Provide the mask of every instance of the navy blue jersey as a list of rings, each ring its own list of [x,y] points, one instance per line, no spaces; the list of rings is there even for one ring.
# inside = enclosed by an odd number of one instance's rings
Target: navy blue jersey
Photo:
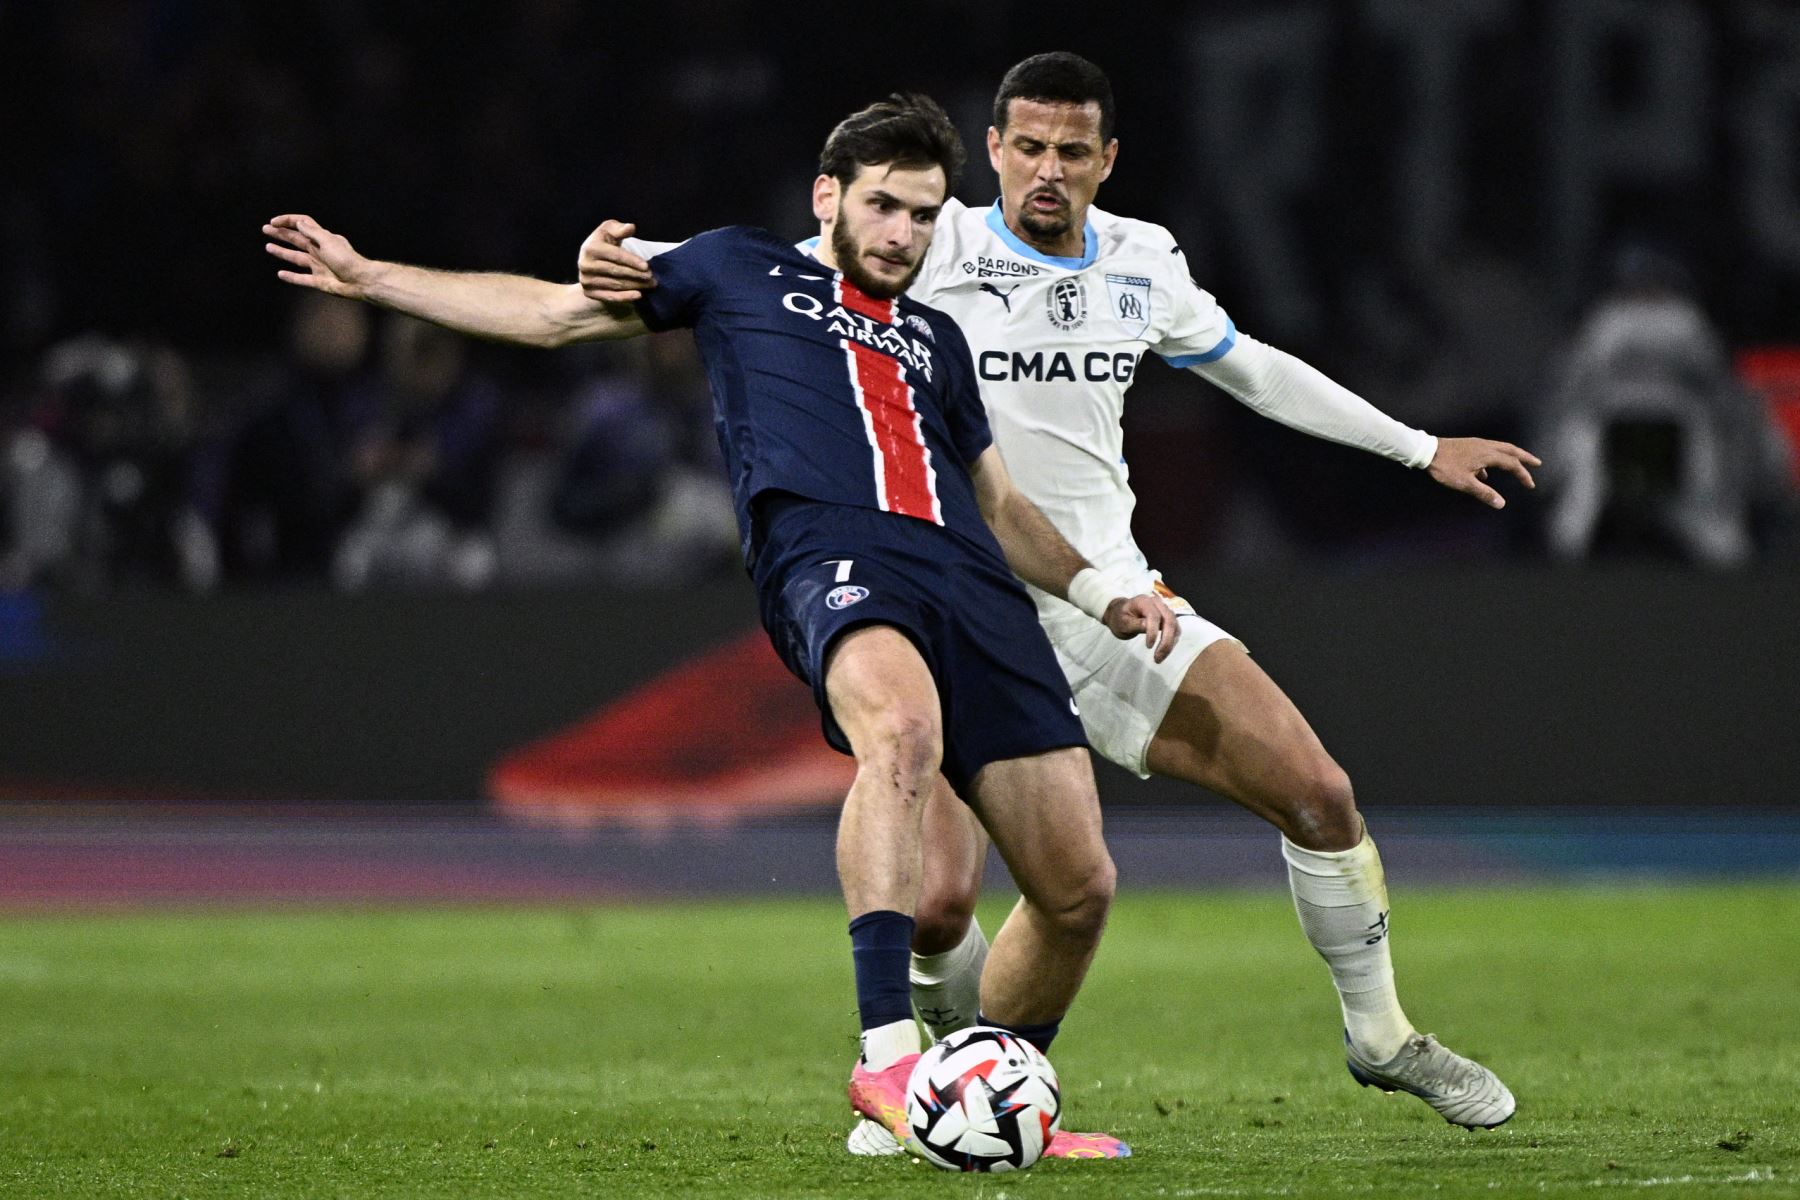
[[[637,304],[651,330],[692,327],[714,398],[716,428],[729,474],[747,560],[752,557],[752,503],[763,492],[782,492],[817,501],[875,509],[937,524],[999,553],[978,509],[967,467],[992,441],[966,341],[949,317],[905,297],[876,301],[839,274],[775,235],[750,227],[729,227],[700,235],[650,261],[660,285]]]

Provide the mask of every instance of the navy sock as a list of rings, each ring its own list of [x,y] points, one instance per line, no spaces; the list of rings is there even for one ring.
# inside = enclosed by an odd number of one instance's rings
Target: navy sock
[[[1039,1024],[1005,1023],[996,1021],[984,1014],[978,1014],[977,1024],[1005,1030],[1029,1042],[1041,1052],[1047,1054],[1049,1048],[1060,1028],[1060,1018],[1054,1021]]]
[[[855,918],[849,924],[861,1029],[867,1030],[912,1017],[909,974],[910,948],[915,922],[911,916],[891,910],[878,910]]]

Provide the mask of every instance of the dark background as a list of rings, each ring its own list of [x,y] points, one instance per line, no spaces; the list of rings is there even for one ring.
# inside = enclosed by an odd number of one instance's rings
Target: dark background
[[[603,555],[557,571],[500,569],[475,584],[346,585],[322,560],[279,572],[234,558],[220,478],[296,376],[289,345],[298,294],[276,282],[257,228],[275,212],[308,211],[376,257],[571,279],[576,245],[602,217],[633,218],[653,238],[746,221],[803,237],[817,146],[839,116],[896,87],[930,91],[951,111],[973,152],[959,195],[985,204],[996,189],[980,145],[998,77],[1026,53],[1074,48],[1109,70],[1118,96],[1121,155],[1101,207],[1169,226],[1241,328],[1310,360],[1411,425],[1521,440],[1544,454],[1543,492],[1493,514],[1391,464],[1282,430],[1183,374],[1147,367],[1127,409],[1140,542],[1201,610],[1244,638],[1312,718],[1368,798],[1411,803],[1795,804],[1800,788],[1795,621],[1800,609],[1791,515],[1778,503],[1757,517],[1752,561],[1707,571],[1652,537],[1604,538],[1589,562],[1549,563],[1544,508],[1565,482],[1543,431],[1571,336],[1634,249],[1669,263],[1730,354],[1800,342],[1800,15],[1791,4],[1673,0],[1505,0],[1091,5],[921,2],[898,13],[721,3],[616,6],[545,0],[506,4],[81,0],[56,4],[0,2],[0,431],[61,434],[47,363],[69,339],[95,333],[146,361],[178,363],[184,384],[173,489],[226,546],[221,572],[197,580],[153,563],[50,569],[12,581],[0,613],[0,782],[10,794],[474,802],[494,754],[565,723],[753,620],[748,589],[726,547],[660,575]],[[537,468],[568,478],[568,420],[592,384],[640,369],[621,353],[545,356],[475,346],[466,369],[495,413],[482,442],[501,483]],[[645,461],[710,470],[705,423],[650,383],[639,389],[648,412],[687,412]],[[1161,797],[1110,774],[1109,800]],[[350,489],[344,522],[368,497]]]
[[[915,3],[902,20],[865,26],[792,7],[717,2],[615,7],[545,0],[491,6],[404,0],[244,5],[218,0],[77,0],[0,6],[7,133],[3,152],[9,347],[95,325],[228,350],[272,345],[286,299],[255,252],[260,222],[277,211],[310,211],[381,257],[571,278],[574,246],[601,217],[621,214],[671,238],[726,222],[757,222],[800,237],[813,231],[803,197],[819,145],[836,118],[894,88],[925,89],[947,105],[976,153],[960,194],[979,204],[995,191],[980,146],[995,85],[1008,65],[1041,49],[1077,49],[1111,72],[1124,151],[1102,206],[1170,226],[1203,279],[1256,332],[1296,350],[1413,350],[1473,271],[1555,331],[1602,280],[1608,251],[1621,236],[1650,236],[1686,259],[1711,310],[1743,341],[1791,339],[1800,331],[1800,18],[1789,4],[1676,0],[1138,4],[1101,18],[1090,5]]]

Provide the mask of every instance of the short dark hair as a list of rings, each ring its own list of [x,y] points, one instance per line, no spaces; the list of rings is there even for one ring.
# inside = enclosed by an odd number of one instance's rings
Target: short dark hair
[[[967,156],[961,138],[943,109],[927,94],[898,92],[843,119],[829,134],[820,156],[820,173],[832,176],[846,186],[853,182],[862,166],[889,164],[916,167],[938,165],[945,171],[949,193],[954,192]]]
[[[1113,138],[1115,110],[1112,90],[1106,73],[1089,60],[1070,52],[1049,52],[1030,57],[1016,64],[1004,76],[994,102],[993,125],[1003,132],[1006,127],[1010,102],[1015,99],[1081,105],[1091,101],[1098,104],[1100,111],[1100,132],[1103,143]]]

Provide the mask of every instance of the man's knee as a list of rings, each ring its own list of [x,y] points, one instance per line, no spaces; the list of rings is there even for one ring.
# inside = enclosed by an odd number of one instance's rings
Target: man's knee
[[[942,735],[936,716],[916,708],[898,706],[871,716],[852,737],[852,748],[860,771],[891,773],[904,781],[914,784],[937,773],[942,757]]]
[[[958,946],[967,934],[973,920],[979,895],[979,887],[959,887],[940,887],[921,895],[915,914],[915,929],[912,941],[913,952],[923,955],[939,954]]]
[[[1334,761],[1322,754],[1312,760],[1301,774],[1300,781],[1292,797],[1290,840],[1308,848],[1337,850],[1350,848],[1360,840],[1362,828],[1349,775]]]
[[[1072,940],[1097,942],[1104,929],[1116,891],[1116,868],[1109,855],[1102,855],[1090,868],[1063,890],[1045,914],[1062,935]]]

